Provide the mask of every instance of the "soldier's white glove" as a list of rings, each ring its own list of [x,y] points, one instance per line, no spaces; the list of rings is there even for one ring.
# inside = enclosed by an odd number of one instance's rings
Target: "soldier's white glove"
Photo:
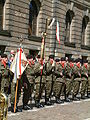
[[[53,61],[52,67],[56,66],[55,65],[55,61]]]
[[[41,66],[40,69],[43,69],[43,66]]]
[[[60,72],[60,75],[63,76],[62,72]]]

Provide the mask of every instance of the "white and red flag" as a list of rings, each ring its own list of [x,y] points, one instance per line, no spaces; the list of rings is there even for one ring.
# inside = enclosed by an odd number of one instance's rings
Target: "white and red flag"
[[[10,67],[10,70],[14,73],[14,77],[13,82],[17,83],[16,82],[18,78],[19,79],[26,68],[28,64],[27,58],[26,57],[24,53],[22,48],[18,48],[20,49],[17,49],[17,52],[13,61]]]
[[[60,45],[60,41],[59,30],[59,22],[57,20],[56,29],[56,38]]]

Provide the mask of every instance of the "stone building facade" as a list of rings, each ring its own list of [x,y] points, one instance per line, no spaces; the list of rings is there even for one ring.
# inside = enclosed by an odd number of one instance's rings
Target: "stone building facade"
[[[0,50],[3,52],[7,52],[7,53],[12,49],[16,50],[19,46],[21,41],[21,39],[23,39],[22,44],[25,51],[26,52],[32,54],[37,54],[40,52],[41,48],[41,40],[42,32],[45,32],[46,20],[47,22],[47,29],[46,31],[47,35],[45,41],[45,55],[46,59],[49,55],[50,54],[54,54],[56,58],[57,57],[67,56],[71,57],[80,57],[84,59],[88,58],[90,61],[90,0],[0,0]],[[56,23],[58,19],[60,31],[60,45],[59,45],[57,40],[56,39]],[[54,18],[55,18],[55,22],[53,24],[50,28],[48,27],[49,21],[53,19]]]

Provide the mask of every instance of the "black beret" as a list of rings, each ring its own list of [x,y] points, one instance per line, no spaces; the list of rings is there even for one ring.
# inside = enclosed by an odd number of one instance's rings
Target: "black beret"
[[[61,61],[65,61],[66,59],[67,58],[63,57],[62,56]]]
[[[55,59],[56,62],[59,62],[60,60],[60,58]]]
[[[74,60],[75,59],[71,58],[67,61],[72,62],[74,62]]]
[[[3,58],[7,58],[7,55],[6,54],[2,54],[1,57]]]
[[[74,61],[77,63],[77,62],[81,62],[81,60],[82,59],[78,58]]]
[[[54,59],[54,55],[49,55],[49,58]]]

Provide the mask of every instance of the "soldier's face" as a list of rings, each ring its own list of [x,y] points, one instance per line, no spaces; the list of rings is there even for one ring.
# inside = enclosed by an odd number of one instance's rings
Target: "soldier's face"
[[[53,59],[51,57],[50,60],[51,64],[53,64]]]

